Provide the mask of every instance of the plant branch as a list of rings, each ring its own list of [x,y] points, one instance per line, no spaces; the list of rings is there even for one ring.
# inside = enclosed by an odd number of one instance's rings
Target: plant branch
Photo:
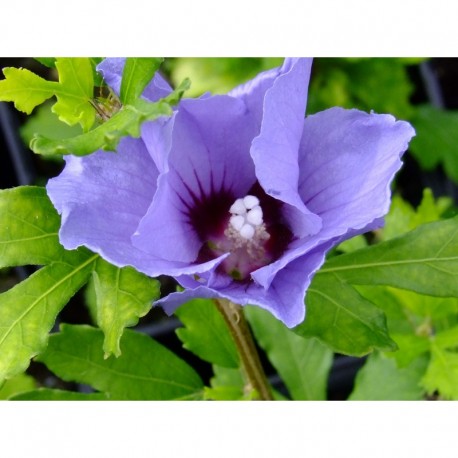
[[[261,400],[273,400],[270,387],[260,361],[258,353],[253,340],[251,332],[242,310],[241,306],[224,299],[215,299],[216,305],[223,316],[229,328],[238,350],[247,381],[251,388],[255,389]]]

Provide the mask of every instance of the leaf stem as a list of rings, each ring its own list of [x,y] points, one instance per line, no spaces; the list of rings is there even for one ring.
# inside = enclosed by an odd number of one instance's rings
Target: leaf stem
[[[242,310],[241,306],[224,299],[215,299],[215,302],[226,322],[237,347],[241,361],[243,369],[245,373],[248,385],[258,393],[260,400],[273,400],[269,384],[261,364],[257,350],[255,346],[251,332]]]

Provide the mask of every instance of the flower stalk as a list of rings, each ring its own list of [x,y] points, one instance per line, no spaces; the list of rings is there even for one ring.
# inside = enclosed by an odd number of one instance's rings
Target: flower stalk
[[[256,390],[260,400],[273,400],[272,393],[258,355],[251,332],[242,310],[241,306],[225,299],[215,299],[216,305],[228,326],[239,353],[243,370],[246,378],[246,388]]]

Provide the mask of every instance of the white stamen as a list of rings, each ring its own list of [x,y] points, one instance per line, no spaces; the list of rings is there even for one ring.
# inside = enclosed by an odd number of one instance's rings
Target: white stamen
[[[246,213],[246,207],[244,203],[243,199],[237,199],[232,205],[229,210],[231,214],[242,215]]]
[[[236,199],[228,211],[233,215],[229,218],[230,226],[245,240],[251,240],[255,235],[257,228],[263,225],[263,211],[259,204],[260,202],[258,198],[252,195],[248,195],[243,198]]]
[[[243,198],[244,207],[245,206],[248,210],[258,205],[259,205],[259,200],[257,197],[250,195],[248,195]]]
[[[245,239],[252,239],[255,233],[255,229],[252,225],[248,224],[245,224],[239,231],[241,237],[242,237]]]
[[[255,206],[247,213],[246,218],[247,222],[253,224],[251,225],[257,226],[261,225],[263,222],[263,214],[262,210],[260,206]]]
[[[231,226],[238,231],[242,228],[245,223],[245,219],[244,216],[240,215],[233,215],[232,217],[231,215],[230,222]]]

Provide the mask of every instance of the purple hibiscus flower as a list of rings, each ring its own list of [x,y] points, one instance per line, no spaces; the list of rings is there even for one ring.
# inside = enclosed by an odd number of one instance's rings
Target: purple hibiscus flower
[[[185,288],[158,301],[168,313],[193,297],[226,298],[241,305],[254,304],[267,310],[290,327],[299,324],[305,317],[304,295],[313,275],[321,266],[329,249],[347,238],[381,226],[390,204],[390,183],[401,164],[400,159],[415,131],[407,122],[397,121],[391,116],[334,108],[305,117],[306,100],[311,67],[310,59],[286,59],[282,67],[265,72],[227,94],[182,100],[172,116],[143,124],[141,139],[123,138],[116,154],[100,151],[86,157],[66,156],[66,167],[59,176],[49,181],[47,191],[62,220],[59,239],[67,249],[86,246],[117,266],[130,265],[151,276],[166,274],[174,277]],[[99,67],[109,85],[119,91],[124,60],[107,58]],[[167,94],[171,88],[157,75],[142,95],[153,101]]]

